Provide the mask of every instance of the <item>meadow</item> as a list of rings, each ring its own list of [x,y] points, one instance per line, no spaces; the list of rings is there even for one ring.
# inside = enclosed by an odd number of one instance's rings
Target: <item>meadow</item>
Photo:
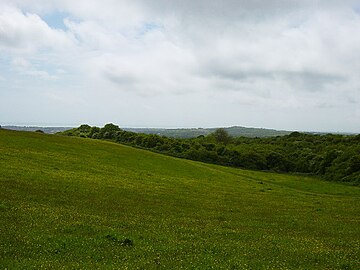
[[[85,138],[50,135],[28,132],[0,130],[0,269],[85,269],[94,268],[117,269],[360,269],[360,188],[303,176],[244,170],[171,157],[115,143]]]

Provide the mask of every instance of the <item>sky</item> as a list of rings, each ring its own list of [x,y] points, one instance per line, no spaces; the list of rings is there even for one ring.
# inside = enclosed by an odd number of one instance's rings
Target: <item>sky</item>
[[[267,0],[171,0],[123,0],[0,0],[0,125],[76,126],[84,123],[100,126],[111,122],[123,127],[210,127],[241,126],[270,128],[287,130],[360,133],[360,1],[334,0]]]

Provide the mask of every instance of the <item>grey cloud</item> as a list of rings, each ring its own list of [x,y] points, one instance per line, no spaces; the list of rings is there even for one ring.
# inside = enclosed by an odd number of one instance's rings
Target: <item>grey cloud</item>
[[[316,10],[336,10],[352,7],[356,7],[357,0],[346,0],[342,1],[334,0],[304,0],[300,1],[290,0],[270,0],[266,1],[260,0],[229,0],[225,1],[221,0],[176,0],[172,1],[162,0],[157,1],[137,1],[142,7],[146,7],[148,11],[163,15],[175,15],[180,19],[182,24],[190,24],[195,21],[201,24],[209,24],[213,27],[214,25],[223,26],[229,23],[240,23],[244,21],[250,21],[257,23],[269,20],[278,19],[288,15],[296,18],[298,12],[311,14]]]
[[[240,82],[259,80],[263,80],[267,82],[272,81],[282,81],[288,84],[291,88],[304,91],[315,92],[324,90],[327,85],[331,85],[337,83],[345,82],[347,78],[343,76],[335,74],[322,73],[317,71],[286,71],[258,69],[247,69],[239,67],[237,68],[235,63],[230,60],[226,62],[228,64],[216,62],[216,61],[207,63],[200,72],[201,76],[217,78],[223,80],[228,80]]]
[[[282,78],[295,88],[312,92],[321,91],[326,87],[324,86],[346,81],[346,78],[342,76],[334,74],[329,74],[309,71],[293,72],[289,72],[285,71],[281,72],[274,76]]]
[[[133,75],[119,72],[109,71],[104,71],[103,73],[104,77],[113,83],[119,86],[125,86],[129,87],[130,86],[134,86],[139,80],[139,78],[137,78],[134,76]]]
[[[346,100],[349,104],[357,105],[360,104],[360,94],[357,96],[355,96],[347,97]],[[360,93],[360,89],[358,89],[358,93]]]
[[[246,70],[239,68],[235,68],[231,67],[231,61],[229,61],[227,66],[223,66],[219,65],[216,63],[208,63],[208,67],[207,67],[203,70],[200,71],[200,74],[205,77],[211,76],[211,77],[229,80],[237,81],[241,81],[251,79],[272,79],[274,78],[274,74],[268,71],[264,70]]]

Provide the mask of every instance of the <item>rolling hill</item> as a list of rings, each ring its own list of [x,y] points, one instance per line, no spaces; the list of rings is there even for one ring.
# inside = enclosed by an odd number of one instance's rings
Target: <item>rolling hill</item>
[[[124,130],[138,133],[151,134],[156,134],[162,136],[170,137],[175,138],[194,138],[202,135],[205,136],[210,134],[214,132],[217,128],[184,128],[170,129],[148,128],[123,128]],[[231,127],[226,127],[224,128],[231,136],[236,137],[241,137],[239,136],[248,137],[269,137],[282,136],[287,135],[291,133],[291,131],[278,130],[261,128],[253,128],[237,126],[233,126]]]
[[[58,132],[62,132],[70,129],[73,127],[49,127],[31,126],[17,126],[11,125],[13,126],[2,126],[3,129],[13,130],[22,131],[35,131],[40,130],[48,134],[54,134]]]
[[[86,269],[91,268],[140,269],[355,269],[359,266],[360,236],[360,188],[321,181],[314,178],[290,175],[249,171],[175,158],[110,142],[74,137],[67,137],[26,132],[0,130],[0,268],[38,269],[49,268]]]
[[[217,128],[176,128],[172,129],[160,128],[134,128],[122,127],[123,130],[139,133],[150,134],[155,134],[175,138],[194,138],[202,135],[206,136],[214,132]],[[272,129],[258,128],[252,128],[237,126],[223,128],[232,136],[237,137],[241,136],[248,137],[268,137],[288,135],[291,131],[276,130]],[[23,131],[32,131],[41,130],[45,133],[52,134],[65,131],[73,128],[71,127],[50,127],[28,126],[3,126],[4,129]]]

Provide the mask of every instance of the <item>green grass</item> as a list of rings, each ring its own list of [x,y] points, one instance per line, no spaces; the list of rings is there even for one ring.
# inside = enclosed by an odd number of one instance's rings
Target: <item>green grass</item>
[[[117,144],[89,139],[0,130],[0,268],[42,269],[47,268],[87,269],[91,268],[128,269],[358,269],[360,264],[360,188],[321,181],[313,178],[240,170],[174,158]]]

